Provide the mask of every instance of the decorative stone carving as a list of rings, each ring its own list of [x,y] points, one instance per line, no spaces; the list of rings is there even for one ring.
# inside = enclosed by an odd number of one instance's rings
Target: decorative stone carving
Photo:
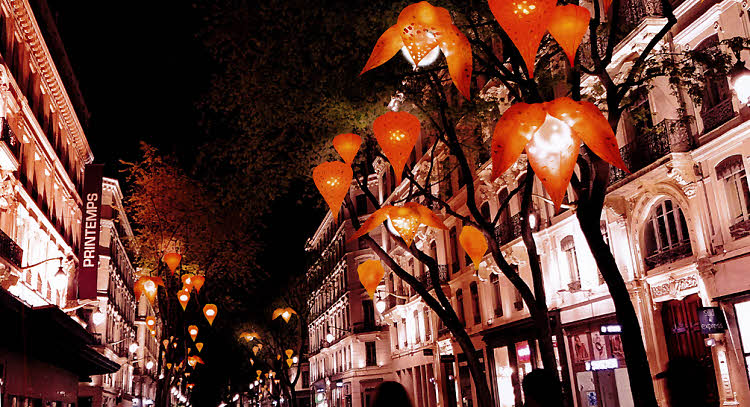
[[[683,191],[690,200],[696,196],[697,187],[695,170],[692,161],[684,160],[676,160],[667,165],[667,176],[675,182]]]

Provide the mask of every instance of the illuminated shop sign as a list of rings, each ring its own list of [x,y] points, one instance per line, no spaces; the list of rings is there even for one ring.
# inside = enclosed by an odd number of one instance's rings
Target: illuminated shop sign
[[[589,371],[607,370],[616,369],[620,366],[617,358],[612,358],[610,359],[598,360],[586,361],[585,364],[586,370]]]
[[[609,325],[604,325],[600,326],[600,333],[604,335],[608,335],[619,334],[622,332],[622,327],[618,324],[613,324]]]

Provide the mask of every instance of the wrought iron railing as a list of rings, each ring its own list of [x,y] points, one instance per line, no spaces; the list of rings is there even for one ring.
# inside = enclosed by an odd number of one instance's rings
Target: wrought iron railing
[[[433,289],[433,283],[428,270],[426,273],[417,276],[418,281],[424,285],[427,290]],[[449,281],[448,273],[448,269],[447,265],[438,265],[439,274],[438,279],[441,284]]]
[[[507,222],[501,222],[496,226],[495,231],[495,235],[498,242],[501,245],[505,244],[513,240],[517,237],[521,235],[521,214],[519,213],[510,217]]]
[[[690,241],[686,240],[670,248],[650,255],[645,259],[646,269],[649,270],[664,264],[668,264],[680,259],[690,256],[692,253],[692,247]]]
[[[717,128],[731,119],[735,116],[731,98],[727,98],[716,105],[701,113],[701,117],[704,125],[704,132],[708,132]]]
[[[16,160],[20,162],[20,150],[21,146],[19,141],[15,136],[7,120],[3,118],[2,127],[0,134],[0,141],[4,142],[13,155]]]
[[[620,154],[631,172],[638,171],[673,151],[684,151],[690,148],[693,144],[684,120],[666,119],[653,127],[644,129],[630,142],[620,148]],[[617,168],[611,166],[610,182],[613,183],[624,178],[628,174]]]
[[[10,237],[0,230],[0,255],[7,259],[10,263],[18,267],[21,267],[23,254],[23,249]]]

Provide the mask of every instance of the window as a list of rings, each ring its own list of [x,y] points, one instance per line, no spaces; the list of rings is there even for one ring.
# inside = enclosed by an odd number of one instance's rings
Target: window
[[[514,293],[514,308],[516,311],[520,311],[524,309],[524,304],[522,296],[519,290],[515,288]]]
[[[685,257],[691,253],[689,235],[686,222],[683,213],[680,208],[668,199],[655,204],[650,217],[645,223],[644,240],[646,255],[646,265],[648,269]]]
[[[716,167],[717,177],[723,182],[728,206],[730,225],[735,225],[741,222],[746,221],[750,218],[750,192],[742,156],[740,155],[734,155],[725,159]]]
[[[574,240],[573,236],[566,236],[561,242],[561,248],[564,253],[567,262],[569,273],[569,287],[571,290],[576,289],[580,289],[580,273],[579,271],[577,257]]]
[[[370,330],[374,328],[375,324],[375,320],[373,304],[372,300],[363,300],[362,303],[364,318],[364,324],[366,329]]]
[[[501,287],[498,274],[492,273],[490,277],[490,281],[493,289],[494,313],[495,317],[502,317],[503,315],[502,298]]]
[[[465,317],[463,299],[463,294],[462,289],[458,289],[456,292],[457,312],[460,323],[465,326]]]
[[[399,349],[399,337],[398,324],[399,323],[395,322],[393,324],[393,330],[395,342],[395,349]]]
[[[482,216],[485,220],[489,221],[493,220],[491,218],[490,207],[488,202],[484,202],[481,206],[480,211]]]
[[[449,237],[449,244],[451,255],[451,273],[459,273],[459,266],[458,245],[456,227],[454,226],[450,228]]]
[[[472,308],[474,324],[481,324],[481,313],[479,297],[477,282],[472,282],[470,285],[470,291],[472,303]]]
[[[415,335],[415,342],[417,343],[421,343],[422,339],[421,331],[419,321],[419,312],[420,311],[416,310],[413,313],[413,319]]]
[[[365,194],[363,193],[364,194],[357,195],[355,199],[356,207],[356,209],[359,215],[365,214],[368,213],[367,206],[367,198]]]
[[[376,342],[372,341],[365,343],[366,357],[366,366],[376,366],[377,364]]]
[[[424,310],[424,323],[425,341],[430,341],[431,339],[431,333],[432,326],[430,316],[430,310],[426,308]]]

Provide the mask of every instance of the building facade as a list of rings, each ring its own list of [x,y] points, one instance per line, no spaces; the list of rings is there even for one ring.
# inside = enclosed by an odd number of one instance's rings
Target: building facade
[[[733,94],[728,78],[706,78],[706,91],[700,104],[659,77],[645,96],[625,114],[616,133],[621,153],[633,174],[613,170],[600,226],[627,284],[639,318],[653,376],[665,370],[670,360],[690,359],[703,368],[711,405],[750,405],[750,278],[746,271],[750,261],[750,196],[746,172],[750,161],[750,112]],[[633,406],[625,360],[611,298],[571,207],[556,213],[547,201],[535,198],[532,230],[540,253],[557,357],[567,399],[575,406]],[[501,273],[488,254],[476,272],[457,240],[463,224],[437,208],[449,230],[422,228],[415,239],[415,245],[440,263],[440,281],[473,341],[499,407],[520,407],[524,401],[521,385],[525,373],[541,366],[535,327],[518,291]],[[376,297],[376,320],[388,330],[386,374],[404,384],[417,406],[475,406],[475,393],[464,354],[423,301],[388,269]],[[494,122],[459,125],[459,136],[475,135],[485,151],[470,156],[477,196],[468,198],[457,171],[440,173],[452,160],[441,148],[431,149],[435,138],[423,131],[408,166],[416,178],[424,177],[434,159],[433,179],[446,179],[431,190],[460,214],[469,216],[466,199],[475,199],[484,217],[494,219],[500,204],[525,178],[525,157],[499,178],[492,180],[489,148]],[[339,357],[335,346],[322,341],[329,325],[351,323],[337,312],[355,300],[340,295],[362,289],[355,271],[360,259],[376,257],[357,243],[344,244],[346,237],[330,246],[335,253],[328,291],[314,293],[312,307],[321,317],[310,325],[311,343],[322,343],[311,359],[311,372],[321,384],[341,375],[337,360],[342,360],[344,371],[363,359]],[[735,37],[750,38],[750,22],[746,5],[732,0],[716,1],[671,1],[678,21],[658,49],[681,51],[725,47],[723,40]],[[610,71],[613,77],[634,58],[633,50],[641,50],[666,23],[659,1],[641,0],[622,3],[629,31],[615,48]],[[514,197],[497,223],[496,236],[508,261],[518,267],[519,274],[531,285],[530,267],[521,237],[520,197]],[[382,205],[408,198],[408,181],[395,187],[388,164],[377,162],[367,185]],[[423,265],[384,236],[384,226],[370,233],[399,264],[432,290]],[[310,244],[319,258],[329,242],[351,233],[346,215],[334,223],[329,214]],[[363,220],[372,212],[367,199],[354,184],[349,197]],[[479,78],[478,96],[492,100],[504,90]],[[664,381],[654,378],[659,404],[668,405]],[[535,180],[535,193],[546,195],[539,180]],[[509,106],[502,100],[497,103],[501,112]],[[584,87],[593,85],[593,79],[584,79]],[[592,10],[592,1],[579,3]],[[331,401],[321,396],[319,405]]]

